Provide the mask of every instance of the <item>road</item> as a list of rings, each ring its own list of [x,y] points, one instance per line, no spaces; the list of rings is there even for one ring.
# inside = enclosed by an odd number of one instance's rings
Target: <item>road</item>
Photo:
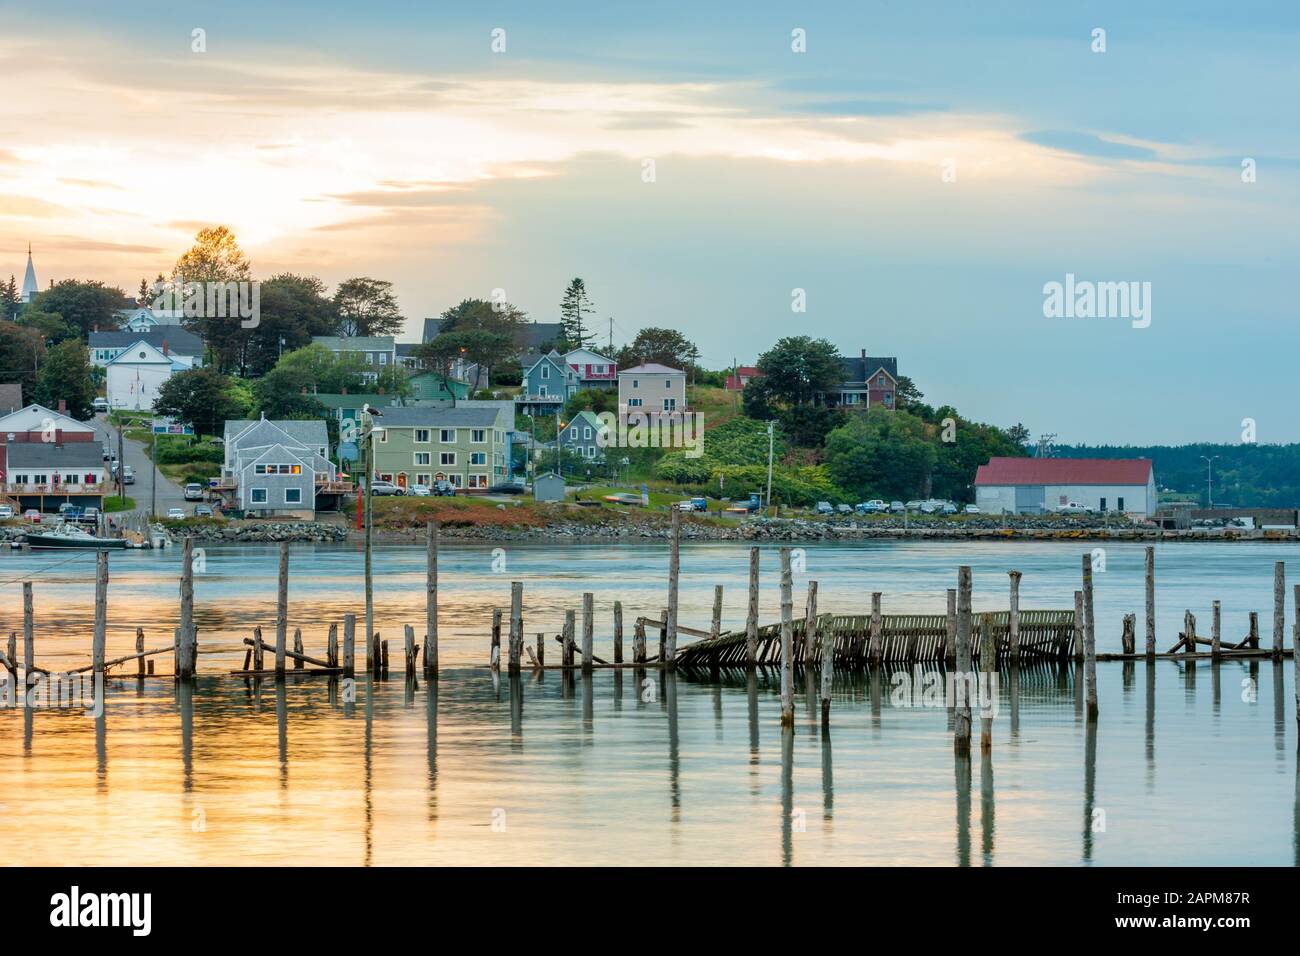
[[[146,453],[144,444],[124,437],[122,445],[125,463],[133,469],[136,477],[135,484],[125,485],[125,494],[136,501],[136,510],[148,514],[150,503],[151,479],[156,482],[155,514],[164,516],[169,508],[180,507],[188,514],[192,513],[194,503],[184,501],[183,489],[156,469]],[[106,415],[98,414],[93,421],[100,444],[107,443],[116,454],[117,446],[117,430],[109,426]],[[112,494],[116,494],[116,484],[114,483]]]

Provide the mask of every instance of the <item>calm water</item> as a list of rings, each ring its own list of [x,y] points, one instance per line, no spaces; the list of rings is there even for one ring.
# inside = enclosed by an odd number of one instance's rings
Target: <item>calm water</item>
[[[355,704],[326,679],[257,683],[219,676],[243,660],[239,641],[256,622],[270,632],[274,615],[275,549],[208,547],[195,591],[205,673],[192,692],[164,680],[112,679],[105,716],[95,721],[76,711],[0,711],[0,839],[28,847],[25,863],[227,863],[647,863],[1294,864],[1297,851],[1296,725],[1291,663],[1099,665],[1100,720],[1090,735],[1081,715],[1073,666],[1002,674],[992,760],[954,761],[946,709],[904,706],[890,696],[892,674],[838,679],[829,737],[814,725],[800,679],[796,729],[783,736],[774,678],[723,684],[659,677],[643,688],[633,672],[508,680],[483,670],[491,605],[508,602],[509,580],[525,580],[526,630],[553,632],[584,590],[596,591],[598,654],[609,645],[609,607],[618,596],[628,618],[662,607],[667,558],[662,546],[573,544],[560,548],[509,546],[505,573],[492,573],[492,546],[445,547],[441,572],[444,670],[435,695],[424,681],[360,681]],[[884,591],[886,609],[941,611],[958,563],[974,566],[977,610],[1005,607],[1005,569],[1023,570],[1022,607],[1070,607],[1082,545],[872,543],[807,547],[807,578],[818,579],[821,610],[861,612],[872,590]],[[1167,545],[1157,548],[1161,650],[1172,644],[1186,606],[1208,627],[1209,601],[1223,600],[1226,639],[1244,633],[1246,610],[1259,610],[1265,643],[1271,628],[1272,562],[1297,559],[1294,545]],[[36,579],[37,662],[62,668],[85,662],[90,634],[92,559],[0,554],[0,619],[5,630],[21,624],[20,577]],[[178,551],[112,556],[109,656],[129,652],[139,623],[150,646],[165,642],[175,621]],[[293,549],[290,623],[303,628],[308,653],[322,651],[326,626],[346,611],[360,612],[359,553],[349,545]],[[704,626],[715,582],[727,586],[726,624],[743,623],[747,550],[733,544],[684,548],[682,620]],[[398,645],[402,625],[423,619],[423,549],[386,546],[377,553],[377,627]],[[1099,645],[1117,650],[1122,613],[1142,610],[1142,547],[1110,545],[1096,586]],[[763,619],[776,617],[775,574],[765,577]],[[775,550],[764,549],[764,571],[776,567]]]

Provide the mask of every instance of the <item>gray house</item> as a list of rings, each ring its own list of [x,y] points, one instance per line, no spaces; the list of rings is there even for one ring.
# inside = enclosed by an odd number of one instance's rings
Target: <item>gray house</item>
[[[248,512],[314,518],[317,493],[329,494],[337,483],[336,467],[328,459],[328,436],[324,420],[295,420],[273,421],[264,418],[256,421],[232,420],[225,423],[225,454],[221,476],[216,486],[229,506]]]
[[[604,449],[597,441],[602,426],[592,411],[584,410],[573,417],[558,434],[559,444],[566,458],[571,456],[593,462],[604,457]]]

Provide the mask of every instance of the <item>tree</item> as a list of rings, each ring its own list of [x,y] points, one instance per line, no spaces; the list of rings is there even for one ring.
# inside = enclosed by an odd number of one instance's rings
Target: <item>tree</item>
[[[154,408],[157,413],[191,425],[198,436],[220,434],[226,420],[239,417],[245,411],[232,391],[232,381],[210,365],[174,373],[159,389]]]
[[[594,333],[587,331],[584,321],[584,316],[594,313],[594,305],[587,294],[584,281],[575,277],[565,289],[560,306],[561,324],[561,340],[557,345],[558,351],[565,352],[578,348],[589,347],[594,341]]]
[[[454,391],[450,388],[451,372],[457,359],[464,357],[466,349],[465,342],[465,334],[454,332],[440,333],[428,342],[424,343],[414,350],[416,357],[424,361],[427,367],[440,378],[444,389],[451,394],[453,407],[455,403]]]
[[[401,314],[390,282],[366,277],[347,279],[339,285],[334,296],[334,305],[337,312],[337,333],[346,336],[377,336],[398,334],[404,329],[405,319]]]
[[[255,382],[253,387],[258,411],[272,419],[314,418],[325,417],[326,409],[310,392],[316,385],[308,369],[298,366],[277,367]]]
[[[86,347],[79,339],[69,339],[49,349],[39,371],[34,391],[34,401],[49,408],[57,408],[59,401],[65,401],[67,414],[79,420],[89,419],[93,413],[93,402],[96,393]]]
[[[317,391],[335,394],[345,391],[354,392],[365,391],[367,384],[367,372],[372,371],[374,367],[367,364],[360,353],[348,352],[337,354],[319,344],[311,344],[284,354],[276,366],[277,369],[302,370],[306,375],[305,381],[312,383]]]
[[[905,499],[914,495],[928,493],[929,480],[937,457],[936,448],[926,439],[924,422],[906,412],[874,408],[861,415],[853,415],[827,435],[825,457],[830,475],[836,485],[858,495]]]
[[[620,368],[628,368],[645,363],[655,363],[684,370],[692,365],[698,356],[698,348],[675,329],[651,327],[639,330],[632,343],[619,350],[616,360]]]
[[[760,393],[765,401],[790,406],[815,403],[824,393],[832,390],[844,380],[843,366],[835,346],[826,339],[814,340],[806,336],[781,338],[772,348],[760,356],[756,364],[762,375],[750,385],[757,385],[756,395]]]
[[[492,370],[498,363],[506,361],[515,351],[515,343],[509,335],[503,333],[480,330],[472,330],[461,333],[452,333],[458,335],[465,359],[481,366],[487,370],[489,383],[492,379]]]
[[[7,283],[0,283],[0,318],[10,321],[14,320],[22,308],[21,295],[15,278],[12,273]]]
[[[57,314],[84,339],[94,330],[114,330],[118,328],[117,310],[121,308],[126,297],[122,290],[97,281],[83,281],[68,279],[57,283],[32,298],[24,311]]]
[[[527,317],[524,312],[509,302],[492,303],[481,299],[465,299],[441,314],[439,332],[481,331],[505,334],[518,343]]]
[[[913,407],[921,404],[924,395],[908,376],[899,376],[896,381],[895,394],[895,408],[910,411]]]
[[[578,390],[566,401],[563,412],[563,417],[567,420],[584,410],[589,410],[598,414],[604,412],[617,412],[618,397],[615,389],[594,388]]]
[[[1018,423],[1005,430],[1006,434],[1009,439],[1017,445],[1023,447],[1030,441],[1030,434],[1028,428],[1022,423]]]
[[[207,283],[251,282],[251,265],[229,227],[223,225],[199,230],[193,246],[178,259],[173,270],[172,282],[182,298],[185,312],[184,324],[201,336],[216,358],[219,372],[243,366],[250,329],[243,327],[244,320],[237,314],[221,316],[209,315],[205,300],[201,302],[195,298],[204,296]]]
[[[251,329],[246,352],[246,375],[261,375],[274,368],[284,353],[309,345],[313,336],[332,335],[337,327],[337,310],[331,298],[327,296],[325,283],[315,277],[280,273],[262,283],[260,289],[260,319],[258,325]]]
[[[0,323],[0,379],[6,382],[15,382],[21,385],[24,404],[33,401],[40,363],[44,360],[46,349],[39,331],[9,322]]]
[[[19,325],[36,330],[43,336],[48,346],[53,346],[66,340],[78,338],[79,330],[75,329],[62,319],[60,314],[34,310],[29,308],[23,311],[17,321]]]

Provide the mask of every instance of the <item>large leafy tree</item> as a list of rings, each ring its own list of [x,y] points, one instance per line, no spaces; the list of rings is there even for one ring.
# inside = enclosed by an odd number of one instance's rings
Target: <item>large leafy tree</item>
[[[441,379],[444,389],[452,394],[452,403],[455,404],[454,393],[449,386],[453,366],[458,358],[464,358],[467,353],[466,341],[468,333],[452,332],[441,332],[428,342],[424,343],[415,350],[416,357],[422,360],[431,371]]]
[[[441,313],[439,332],[483,331],[506,334],[517,341],[527,318],[527,314],[509,302],[495,303],[480,299],[465,299]]]
[[[695,363],[699,354],[697,347],[676,329],[649,327],[640,330],[630,344],[620,349],[616,357],[619,367],[626,368],[645,363],[655,363],[684,370]]]
[[[339,285],[334,296],[334,304],[337,314],[337,329],[339,334],[347,336],[372,336],[395,335],[401,332],[405,324],[405,318],[401,313],[390,282],[367,277],[359,277],[346,280]]]
[[[122,308],[126,297],[121,288],[111,287],[99,281],[84,281],[68,279],[56,283],[33,298],[24,311],[57,314],[84,339],[94,330],[113,330],[118,328],[116,310]]]
[[[594,341],[594,333],[586,324],[585,316],[594,313],[594,306],[586,290],[584,280],[576,277],[570,281],[563,294],[560,306],[561,328],[561,340],[556,347],[563,353],[575,348],[590,347]]]
[[[86,347],[79,339],[69,339],[49,349],[41,366],[34,389],[34,401],[50,408],[57,408],[59,401],[66,402],[67,414],[80,420],[89,419],[93,413],[92,403],[96,393]]]
[[[160,388],[154,406],[157,413],[191,425],[198,436],[221,434],[226,420],[236,418],[243,414],[244,408],[234,392],[231,379],[212,367],[206,366],[173,374]]]
[[[40,331],[9,322],[0,322],[0,380],[21,384],[24,404],[33,401],[40,363],[44,360],[46,350]]]
[[[255,382],[253,387],[258,410],[268,418],[283,419],[325,417],[326,409],[312,393],[315,383],[308,368],[291,365],[284,367],[277,367]]]
[[[826,439],[825,458],[832,480],[841,488],[864,497],[874,495],[886,498],[905,498],[929,492],[929,480],[937,458],[936,446],[927,439],[924,422],[906,412],[874,408],[864,414],[851,416],[840,426],[831,431]]]
[[[264,374],[275,366],[283,354],[309,345],[312,337],[334,334],[337,324],[337,312],[334,302],[326,293],[326,285],[316,277],[280,273],[262,283],[260,289],[260,322],[250,332],[246,355],[246,374],[253,376]]]
[[[63,320],[60,314],[34,310],[30,308],[23,311],[17,321],[22,326],[33,329],[45,338],[48,347],[70,339],[75,339],[79,337],[79,330],[73,327]]]
[[[767,402],[790,406],[812,404],[843,381],[844,374],[841,359],[835,346],[826,339],[813,339],[807,336],[784,337],[760,356],[757,363],[761,376],[750,383],[746,390],[755,386],[755,393]]]
[[[198,230],[193,246],[178,258],[173,270],[172,283],[184,298],[187,308],[184,324],[202,337],[216,359],[219,372],[243,368],[251,332],[239,315],[216,316],[207,314],[206,307],[195,301],[195,296],[202,296],[207,283],[251,282],[251,265],[230,229],[224,225]],[[201,286],[189,286],[196,282]]]

